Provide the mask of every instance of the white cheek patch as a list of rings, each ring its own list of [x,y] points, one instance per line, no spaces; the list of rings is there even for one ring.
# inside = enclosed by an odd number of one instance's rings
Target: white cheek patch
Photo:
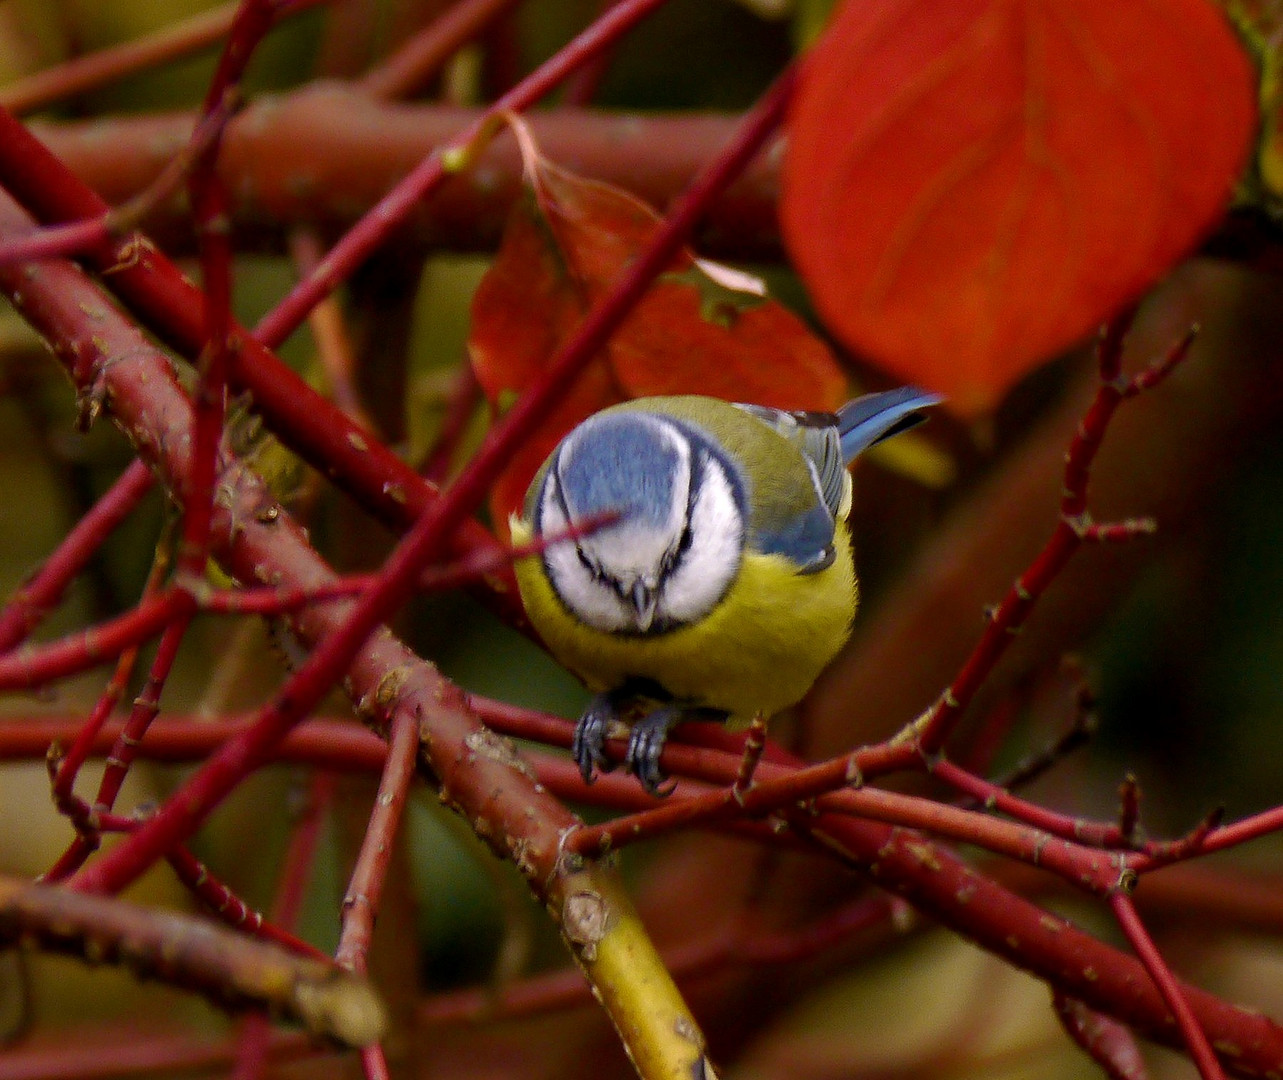
[[[679,624],[695,622],[707,615],[722,599],[738,572],[744,543],[744,522],[735,487],[722,462],[711,454],[704,454],[700,473],[700,481],[690,508],[689,527],[691,541],[665,583],[658,609],[660,617],[666,621]]]
[[[556,593],[569,610],[588,625],[603,631],[623,631],[633,628],[637,612],[623,602],[615,590],[599,579],[585,566],[575,543],[568,540],[548,546],[542,556],[549,579]],[[562,509],[560,500],[549,489],[556,481],[549,476],[541,504],[537,532],[545,534],[566,530],[570,524]]]

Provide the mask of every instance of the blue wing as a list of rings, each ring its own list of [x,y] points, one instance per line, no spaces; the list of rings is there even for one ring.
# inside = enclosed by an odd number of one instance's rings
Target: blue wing
[[[942,397],[910,386],[883,392],[864,395],[842,406],[836,413],[779,410],[763,406],[739,404],[739,408],[766,422],[801,450],[814,468],[818,488],[831,520],[839,515],[844,494],[846,469],[858,454],[876,443],[914,427],[926,418],[922,410],[943,401]],[[798,527],[808,534],[815,531],[817,522]]]

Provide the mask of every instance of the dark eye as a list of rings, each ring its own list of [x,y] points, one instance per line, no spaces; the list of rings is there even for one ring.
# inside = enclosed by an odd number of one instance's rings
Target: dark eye
[[[667,576],[679,563],[690,547],[693,539],[689,523],[687,523],[676,546],[665,553],[662,562],[662,575]]]
[[[677,548],[674,557],[679,558],[687,552],[691,545],[693,538],[692,532],[688,516],[687,523],[684,528]]]
[[[599,564],[590,558],[579,545],[576,545],[576,550],[579,561],[594,579],[599,582],[605,580],[606,576]]]

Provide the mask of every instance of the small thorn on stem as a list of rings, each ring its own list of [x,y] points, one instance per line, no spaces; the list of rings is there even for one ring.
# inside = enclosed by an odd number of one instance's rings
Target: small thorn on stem
[[[766,743],[767,727],[766,719],[760,714],[755,715],[748,731],[736,779],[731,792],[739,804],[743,805],[743,800],[752,785],[752,779],[759,763]]]
[[[1138,780],[1134,774],[1128,773],[1120,784],[1119,793],[1120,800],[1119,831],[1127,844],[1134,844],[1140,813],[1140,802],[1141,798]]]
[[[1192,323],[1184,335],[1174,343],[1165,355],[1157,359],[1131,379],[1124,391],[1124,397],[1131,397],[1150,389],[1162,382],[1187,356],[1193,343],[1201,332],[1199,323]]]
[[[1086,526],[1081,533],[1081,539],[1088,542],[1105,543],[1117,543],[1126,542],[1142,536],[1154,535],[1157,531],[1157,521],[1151,517],[1136,517],[1108,523],[1092,523]]]

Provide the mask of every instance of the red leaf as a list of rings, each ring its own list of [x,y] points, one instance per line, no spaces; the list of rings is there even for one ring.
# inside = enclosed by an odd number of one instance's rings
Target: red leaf
[[[782,214],[786,240],[824,320],[851,346],[903,377],[945,393],[962,412],[983,409],[1023,373],[1077,341],[1162,276],[1218,219],[1246,157],[1256,124],[1254,72],[1225,19],[1207,0],[847,0],[809,59],[791,115]]]
[[[826,346],[782,306],[720,280],[725,276],[685,251],[659,279],[502,476],[491,497],[494,524],[502,530],[541,462],[569,429],[598,409],[634,397],[659,394],[697,393],[788,408],[833,409],[844,399],[847,381]],[[473,297],[469,350],[478,379],[498,412],[539,379],[546,364],[591,306],[643,247],[659,221],[652,210],[625,191],[566,172],[528,153],[526,167],[531,193],[513,211],[497,258]]]

